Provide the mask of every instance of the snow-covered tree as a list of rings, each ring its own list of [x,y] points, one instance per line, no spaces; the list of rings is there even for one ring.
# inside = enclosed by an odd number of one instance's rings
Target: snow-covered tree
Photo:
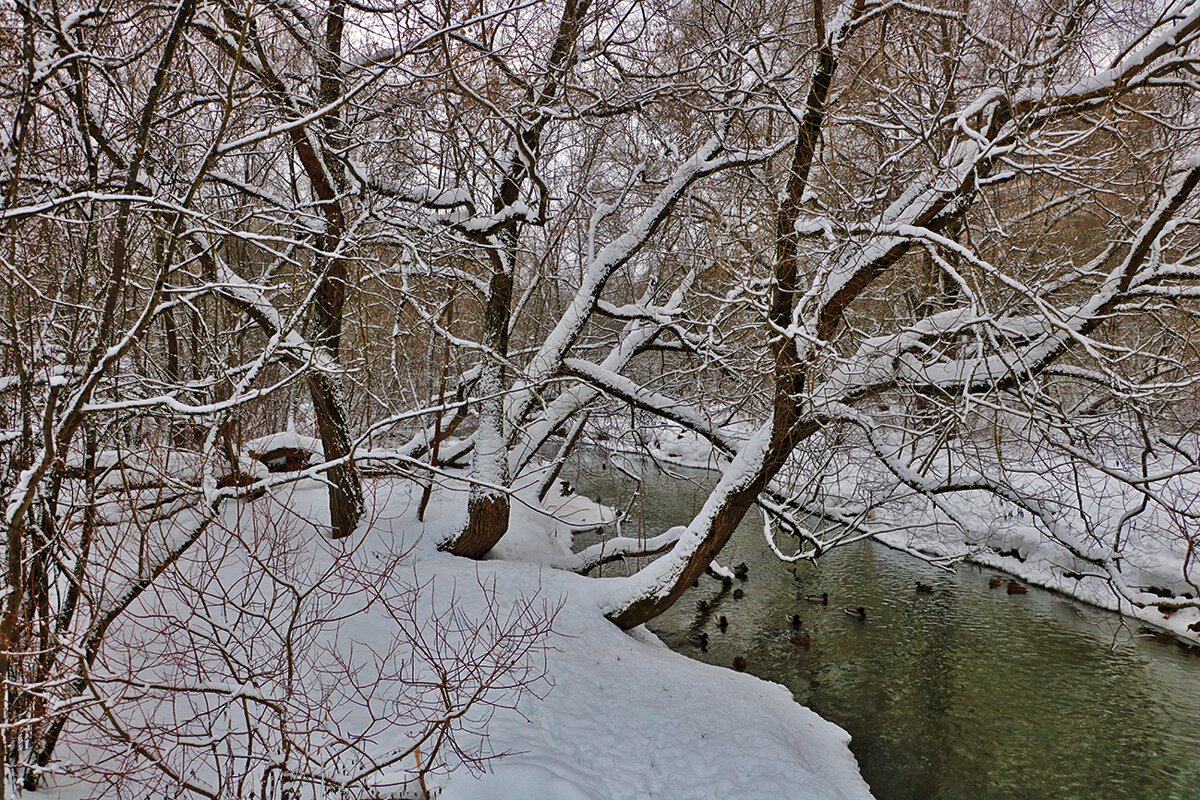
[[[1104,5],[1082,3],[919,8],[849,3],[827,18],[816,8],[812,24],[820,36],[804,102],[788,105],[797,133],[779,194],[772,273],[741,288],[758,312],[773,383],[771,406],[755,432],[740,442],[676,413],[676,421],[709,438],[731,458],[718,485],[669,553],[628,581],[627,593],[611,605],[610,617],[627,627],[658,614],[707,568],[754,502],[802,541],[789,558],[812,557],[838,541],[871,531],[871,504],[902,489],[959,523],[953,496],[966,492],[988,492],[1035,518],[1042,531],[1128,596],[1110,537],[1084,542],[1059,515],[1071,492],[1040,496],[1009,473],[1013,466],[1051,451],[1099,461],[1095,428],[1124,431],[1151,448],[1150,435],[1176,436],[1196,423],[1148,418],[1179,407],[1180,390],[1193,379],[1177,367],[1194,359],[1190,338],[1175,336],[1176,326],[1194,324],[1191,195],[1200,175],[1192,149],[1191,44],[1200,27],[1195,4],[1176,4],[1145,20],[1115,19]],[[862,442],[857,454],[874,459],[893,487],[846,499],[824,489],[839,458],[812,457],[850,439]],[[823,537],[806,532],[793,513],[816,513],[853,528]],[[1140,474],[1124,480],[1173,512],[1185,511]],[[598,369],[588,379],[620,396],[636,394]],[[645,405],[666,410],[678,404],[656,397]],[[1195,470],[1194,454],[1181,469]]]
[[[365,12],[348,21],[346,3],[232,3],[180,0],[174,4],[17,2],[4,7],[0,171],[4,289],[3,470],[5,561],[0,667],[4,682],[2,786],[36,788],[67,727],[83,717],[189,790],[201,794],[241,792],[190,781],[180,767],[183,752],[159,749],[162,732],[135,732],[99,686],[124,651],[105,646],[131,608],[143,608],[164,583],[180,579],[180,560],[221,533],[241,503],[295,478],[271,476],[246,441],[286,407],[305,406],[320,438],[321,463],[303,472],[328,484],[330,538],[346,538],[356,530],[364,502],[342,383],[345,306],[354,265],[368,253],[374,219],[349,131],[384,110],[376,88],[407,60],[423,58],[446,29],[421,11]],[[316,777],[290,774],[285,763],[275,793]],[[498,643],[514,631],[538,629],[515,619],[510,627],[495,626]],[[470,691],[470,702],[484,698],[488,685]]]
[[[493,418],[438,459],[453,465],[472,450],[474,497],[500,492],[533,466],[533,455],[555,435],[574,443],[592,405],[612,401],[701,435],[727,459],[723,478],[693,523],[655,538],[642,552],[671,551],[622,585],[609,607],[614,622],[630,627],[658,614],[711,565],[739,521],[755,505],[801,544],[780,555],[799,560],[880,528],[868,524],[879,502],[916,502],[965,527],[953,496],[980,491],[1036,517],[1044,532],[1130,597],[1108,545],[1081,540],[1060,515],[1070,492],[1054,498],[1017,479],[1013,467],[1036,457],[1063,465],[1102,461],[1098,428],[1124,444],[1180,435],[1192,423],[1178,418],[1192,384],[1178,365],[1192,363],[1190,264],[1193,122],[1190,73],[1196,21],[1191,4],[1118,11],[1097,3],[912,5],[861,2],[834,8],[693,5],[673,11],[671,32],[648,22],[640,39],[624,35],[612,9],[594,9],[573,31],[581,53],[560,83],[550,63],[563,41],[549,36],[523,60],[493,54],[470,93],[510,148],[459,146],[467,165],[491,164],[493,151],[518,152],[531,179],[521,199],[477,201],[464,175],[439,174],[438,194],[463,210],[441,222],[460,239],[512,219],[525,223],[512,278],[527,281],[519,311],[547,279],[560,282],[535,323],[509,322],[505,350],[466,334],[457,343],[481,353],[465,380],[494,414],[504,393],[504,424]],[[454,540],[447,547],[476,556],[504,533],[499,503],[494,516],[469,515],[466,530],[490,532],[469,548]],[[555,95],[537,94],[508,58],[554,77]],[[547,120],[536,153],[519,145],[520,120]],[[504,115],[496,99],[505,91],[545,103]],[[1145,473],[1125,482],[1175,513],[1183,508],[1147,485]],[[847,490],[850,447],[875,463]],[[817,513],[839,526],[815,534],[801,517]],[[409,453],[425,450],[437,434],[429,429],[411,440]],[[448,271],[414,256],[424,277]],[[613,167],[632,157],[643,166],[632,173]],[[609,542],[609,555],[635,545]],[[501,171],[483,185],[504,186]],[[565,259],[574,269],[548,271]]]
[[[568,450],[600,429],[647,445],[661,424],[710,442],[721,478],[692,522],[642,541],[621,538],[555,562],[579,571],[624,554],[659,555],[639,572],[607,584],[606,614],[624,628],[658,615],[716,561],[737,524],[756,506],[781,557],[800,560],[883,528],[885,516],[911,513],[970,529],[961,496],[991,495],[1135,603],[1119,560],[1137,504],[1108,528],[1092,517],[1079,482],[1102,475],[1176,522],[1175,538],[1194,537],[1195,506],[1169,479],[1198,465],[1183,436],[1196,430],[1196,125],[1194,99],[1200,1],[1113,7],[1101,0],[790,3],[692,1],[668,7],[589,0],[385,5],[285,0],[65,3],[20,0],[1,9],[0,251],[5,294],[0,352],[6,591],[0,621],[4,761],[32,788],[77,708],[100,690],[92,672],[122,614],[165,585],[203,599],[213,591],[174,569],[184,557],[209,550],[230,509],[300,476],[326,481],[331,537],[352,542],[365,507],[362,476],[367,469],[426,485],[460,490],[463,522],[440,547],[481,558],[505,537],[514,503],[542,499]],[[288,475],[267,474],[247,439],[309,424],[316,437]],[[101,701],[88,719],[120,739]],[[164,735],[150,724],[126,735],[131,746]]]

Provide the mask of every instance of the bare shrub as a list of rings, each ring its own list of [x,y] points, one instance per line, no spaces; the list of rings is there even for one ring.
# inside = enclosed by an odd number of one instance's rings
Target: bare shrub
[[[86,672],[86,694],[68,703],[74,713],[59,748],[63,761],[52,765],[94,785],[94,797],[190,796],[274,800],[327,797],[425,796],[426,776],[456,765],[477,770],[491,756],[484,733],[493,712],[547,688],[545,648],[557,608],[536,591],[507,606],[493,581],[478,578],[469,586],[445,586],[441,580],[418,579],[410,549],[370,534],[352,545],[317,538],[276,498],[234,508],[111,629],[100,658]]]

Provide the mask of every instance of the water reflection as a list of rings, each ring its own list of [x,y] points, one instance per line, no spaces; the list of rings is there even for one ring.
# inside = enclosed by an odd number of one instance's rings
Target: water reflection
[[[750,569],[742,600],[708,577],[651,626],[672,648],[698,659],[728,666],[737,655],[746,656],[752,674],[787,685],[799,701],[848,730],[863,774],[879,800],[1070,798],[1193,800],[1200,796],[1200,657],[1173,645],[1136,637],[1120,618],[1041,591],[1009,596],[1002,587],[988,588],[990,574],[966,565],[950,575],[882,546],[862,542],[827,555],[819,563],[787,568],[767,552],[756,520],[747,519],[723,555],[726,563],[746,562]],[[649,470],[636,508],[649,534],[686,520],[702,500],[710,476],[689,471],[684,482]],[[585,460],[576,465],[575,483],[606,502],[627,501],[633,485],[620,474]],[[799,641],[811,636],[811,644],[794,643],[790,614],[802,616]],[[830,592],[829,606],[806,602],[807,594]],[[688,637],[707,631],[710,645],[704,652]],[[867,608],[866,620],[845,614],[846,606]],[[916,592],[917,579],[935,588],[931,595]],[[723,633],[716,622],[722,614],[730,621]],[[700,598],[710,602],[707,612],[696,609]]]

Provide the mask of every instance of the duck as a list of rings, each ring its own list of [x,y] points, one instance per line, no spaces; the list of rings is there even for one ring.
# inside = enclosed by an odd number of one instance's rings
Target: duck
[[[709,643],[709,635],[705,632],[689,636],[689,640],[700,647],[701,651],[707,651]]]
[[[800,633],[791,636],[790,641],[791,645],[807,647],[811,645],[811,636],[806,633]]]
[[[998,576],[993,576],[995,577],[990,578],[988,584],[990,588],[996,588],[1000,586],[1004,581],[1004,579]]]
[[[745,592],[741,588],[737,588],[739,589],[734,590],[733,595],[734,599],[741,599],[745,596]]]
[[[934,592],[934,588],[930,585],[927,585],[918,580],[916,583],[916,592],[919,594],[931,594]]]
[[[1006,590],[1009,595],[1016,594],[1023,594],[1028,592],[1028,588],[1025,586],[1017,583],[1009,579]]]
[[[723,632],[728,628],[728,621],[726,615],[721,615],[718,620],[718,625],[719,629]]]
[[[566,480],[560,480],[560,487],[561,495],[565,497],[569,496],[574,494],[573,488],[570,483]]]
[[[1187,627],[1187,629],[1194,632],[1200,633],[1200,621],[1191,623]]]
[[[848,607],[843,609],[846,614],[859,618],[861,620],[866,620],[867,612],[865,608],[860,606],[854,608]]]
[[[711,608],[711,604],[706,600],[697,600],[696,605],[697,609],[702,612],[708,612]]]
[[[827,606],[829,601],[829,596],[827,592],[818,595],[816,594],[807,595],[805,599],[810,602],[819,603]]]
[[[727,576],[722,576],[721,579],[722,585],[724,589],[729,589],[732,585],[733,582],[731,578]]]
[[[736,656],[733,660],[732,665],[734,669],[740,672],[744,672],[747,667],[747,661],[745,657],[741,656]]]
[[[793,613],[788,618],[791,627],[796,628],[801,628],[802,620],[799,614]]]
[[[745,562],[741,562],[732,569],[735,577],[741,580],[746,580],[748,577],[748,567]]]

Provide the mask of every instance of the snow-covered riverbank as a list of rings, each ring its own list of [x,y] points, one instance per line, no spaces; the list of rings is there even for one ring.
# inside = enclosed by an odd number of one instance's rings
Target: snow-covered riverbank
[[[441,796],[445,800],[548,800],[693,799],[704,797],[842,799],[871,797],[847,748],[848,735],[795,702],[784,687],[733,671],[702,664],[670,651],[644,627],[625,634],[605,619],[598,610],[602,590],[595,580],[542,567],[536,558],[540,539],[542,552],[552,556],[564,540],[564,526],[523,506],[512,524],[523,562],[493,560],[476,564],[431,551],[425,546],[437,525],[427,526],[415,556],[417,571],[467,584],[482,576],[495,581],[497,602],[503,604],[535,593],[562,604],[555,616],[553,641],[547,655],[547,675],[553,685],[542,698],[526,695],[515,709],[498,711],[488,728],[490,750],[508,754],[489,763],[488,772],[478,776],[459,770],[452,774]],[[409,509],[402,504],[390,528],[416,533]],[[583,511],[573,508],[572,523],[581,524]],[[546,505],[553,508],[564,500],[550,496]]]
[[[984,492],[965,492],[939,497],[944,509],[934,509],[925,498],[885,477],[875,457],[846,448],[823,488],[826,496],[850,508],[865,508],[872,499],[877,503],[861,521],[881,543],[918,555],[948,561],[967,561],[1002,571],[1027,582],[1121,614],[1144,625],[1173,634],[1186,643],[1200,644],[1200,609],[1193,607],[1197,598],[1195,562],[1200,541],[1189,521],[1164,509],[1167,503],[1184,508],[1200,496],[1200,476],[1189,459],[1165,448],[1146,463],[1146,473],[1162,478],[1145,485],[1166,503],[1146,502],[1130,484],[1138,482],[1140,467],[1112,458],[1101,468],[1073,467],[1064,459],[1041,458],[1031,453],[1029,469],[1005,477],[1032,498],[1062,498],[1045,504],[1053,509],[1058,535],[1074,539],[1079,552],[1100,557],[1115,556],[1116,571],[1107,573],[1075,555],[1040,528],[1030,513]],[[652,456],[662,462],[697,469],[712,469],[725,463],[709,444],[693,434],[665,427],[647,441]],[[871,497],[872,487],[889,486],[886,497]],[[1112,588],[1119,581],[1123,594]]]
[[[233,693],[263,702],[247,706],[267,728],[278,721],[262,704],[288,701],[293,725],[302,711],[312,720],[295,731],[308,762],[292,761],[292,770],[320,768],[331,782],[374,769],[354,797],[422,797],[426,791],[442,800],[634,800],[690,800],[707,797],[867,800],[870,796],[841,729],[794,702],[787,689],[740,672],[699,663],[671,651],[643,627],[626,634],[605,619],[600,610],[603,582],[543,566],[543,562],[569,545],[571,527],[516,503],[506,558],[475,562],[438,552],[434,545],[462,508],[461,498],[435,493],[422,523],[416,517],[420,489],[409,482],[373,481],[368,527],[349,539],[330,543],[311,527],[326,516],[324,487],[312,480],[253,504],[274,522],[285,517],[294,523],[256,528],[244,521],[232,550],[197,552],[194,563],[181,569],[198,585],[209,571],[224,595],[253,619],[292,612],[278,601],[315,588],[313,607],[300,615],[313,632],[286,687],[256,678]],[[155,659],[169,648],[150,639],[142,650],[126,653],[129,674],[162,686],[174,675],[166,704],[127,696],[113,699],[114,714],[139,726],[148,715],[237,741],[271,736],[242,729],[238,700],[229,702],[234,714],[203,712],[185,724],[183,712],[198,714],[181,684],[178,663]],[[119,745],[89,745],[86,732],[63,743],[64,762],[47,793],[58,798],[118,797]],[[246,786],[270,781],[273,767],[238,766],[240,756],[187,751],[163,739],[162,764],[183,766],[196,786],[234,785],[219,770],[258,769]],[[160,618],[187,620],[184,628],[195,631],[209,618],[175,603],[168,584],[131,611],[118,639],[148,635],[150,621]],[[447,726],[448,740],[418,739],[437,715],[443,686],[451,715],[466,711]],[[569,505],[572,524],[601,519],[605,509],[552,494],[547,506]],[[287,563],[264,578],[261,542],[276,554],[282,539]],[[261,642],[226,643],[226,651],[268,653],[270,634]],[[234,637],[245,620],[230,608],[220,628]],[[151,782],[156,770],[134,757],[134,780]],[[203,690],[216,699],[223,685],[210,674]],[[312,782],[297,785],[305,797],[326,797]],[[524,632],[537,636],[547,618],[552,632],[534,642]],[[488,672],[507,659],[511,669]]]

